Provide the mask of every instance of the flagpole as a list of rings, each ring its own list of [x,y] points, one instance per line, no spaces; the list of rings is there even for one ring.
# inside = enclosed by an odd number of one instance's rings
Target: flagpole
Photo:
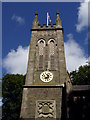
[[[48,25],[48,11],[47,13],[47,27]]]

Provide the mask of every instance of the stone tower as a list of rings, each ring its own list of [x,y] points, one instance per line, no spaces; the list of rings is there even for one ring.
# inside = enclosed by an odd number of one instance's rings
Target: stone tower
[[[66,119],[62,117],[65,116],[65,103],[66,100],[63,94],[64,93],[65,94],[67,82],[68,84],[69,78],[66,71],[65,58],[64,50],[63,33],[63,29],[61,24],[61,20],[59,16],[59,12],[57,10],[56,23],[51,26],[50,23],[47,27],[45,24],[42,26],[41,27],[38,21],[38,15],[36,11],[35,16],[35,17],[31,31],[31,38],[30,45],[29,58],[27,72],[26,77],[25,84],[23,87],[23,91],[22,104],[21,108],[20,119],[25,120],[59,120]],[[64,103],[63,101],[63,96],[64,97]],[[63,107],[63,105],[64,106],[64,110]],[[64,115],[63,114],[64,111]]]

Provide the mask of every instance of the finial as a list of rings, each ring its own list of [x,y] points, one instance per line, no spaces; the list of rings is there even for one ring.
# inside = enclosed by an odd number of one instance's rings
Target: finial
[[[59,28],[61,28],[61,20],[59,15],[59,11],[57,10],[56,16],[57,14],[56,21],[56,26]]]
[[[56,14],[59,14],[59,11],[57,10]]]
[[[35,13],[35,16],[39,15],[38,14],[37,10]]]
[[[33,23],[33,27],[31,28],[38,28],[38,23],[39,25],[38,18],[38,14],[36,10],[35,15],[35,17]]]

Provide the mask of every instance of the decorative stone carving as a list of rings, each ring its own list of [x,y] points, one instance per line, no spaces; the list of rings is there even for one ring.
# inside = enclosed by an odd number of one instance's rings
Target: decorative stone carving
[[[55,100],[40,100],[36,101],[36,118],[56,118],[56,105]]]

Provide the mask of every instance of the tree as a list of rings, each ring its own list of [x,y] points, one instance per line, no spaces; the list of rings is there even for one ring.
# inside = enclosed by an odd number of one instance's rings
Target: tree
[[[84,65],[86,66],[80,66],[77,72],[76,70],[70,73],[70,75],[72,82],[73,85],[90,85],[90,66],[88,65]]]
[[[18,120],[19,118],[21,105],[22,97],[22,86],[24,85],[25,77],[25,76],[17,74],[18,75],[8,74],[4,76],[2,80],[2,93],[3,99],[2,114],[2,120]]]

